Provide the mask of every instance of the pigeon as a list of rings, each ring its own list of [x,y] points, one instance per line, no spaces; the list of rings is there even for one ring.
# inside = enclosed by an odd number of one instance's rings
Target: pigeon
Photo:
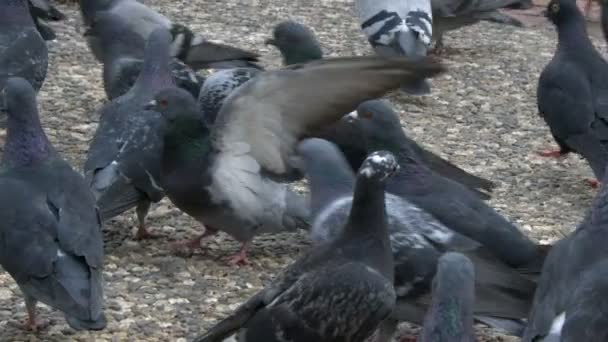
[[[475,341],[473,329],[473,309],[475,298],[475,270],[472,262],[466,256],[459,253],[447,253],[442,255],[437,264],[437,271],[433,281],[432,302],[423,326],[420,342],[471,342]]]
[[[304,25],[295,21],[287,20],[276,25],[273,30],[273,37],[266,40],[265,44],[275,46],[281,53],[284,65],[290,65],[311,62],[309,61],[318,60],[323,58],[323,52],[319,43],[313,31]]]
[[[297,342],[364,341],[391,312],[395,303],[395,292],[393,288],[393,263],[388,236],[385,209],[384,184],[399,166],[391,153],[380,151],[372,154],[365,160],[357,176],[351,210],[340,235],[337,239],[312,249],[288,267],[266,287],[243,304],[233,313],[203,335],[196,338],[196,342],[220,341],[238,331],[240,341],[255,342],[290,341]]]
[[[603,0],[599,3],[601,3],[601,22],[602,30],[604,37],[605,40],[608,44],[608,3],[605,1],[607,0]]]
[[[56,39],[56,35],[53,29],[47,25],[47,21],[60,21],[65,19],[65,15],[52,5],[49,0],[28,0],[31,15],[38,30],[44,40],[51,41]]]
[[[212,125],[215,121],[220,110],[226,98],[236,89],[263,71],[255,68],[232,68],[218,70],[207,77],[202,86],[198,95],[198,101],[200,109],[203,114],[203,118],[208,125]]]
[[[593,203],[591,210],[576,230],[555,244],[546,259],[528,321],[528,325],[522,340],[525,342],[536,341],[608,341],[608,304],[606,300],[608,293],[608,252],[604,247],[604,243],[608,237],[608,190],[604,182]]]
[[[519,267],[527,266],[533,269],[540,269],[546,252],[534,243],[517,228],[484,202],[473,192],[463,185],[435,172],[418,160],[415,154],[407,144],[404,134],[399,124],[395,124],[393,120],[387,119],[387,111],[373,102],[367,102],[358,107],[357,112],[352,114],[352,118],[358,121],[363,133],[363,138],[369,150],[385,149],[395,154],[399,160],[401,168],[398,174],[389,183],[387,188],[388,192],[405,198],[430,214],[451,229],[479,242],[491,250],[501,260],[510,266]]]
[[[558,33],[558,46],[553,58],[544,68],[539,77],[537,92],[538,111],[549,127],[552,135],[559,147],[557,151],[540,152],[542,156],[561,156],[570,152],[578,153],[588,162],[597,180],[603,178],[605,167],[608,161],[608,103],[608,64],[596,50],[587,35],[585,19],[574,2],[553,0],[548,3],[546,15],[552,23],[556,25]],[[598,185],[596,180],[590,180],[590,185]]]
[[[235,263],[245,262],[246,250],[250,240],[257,234],[304,228],[308,225],[308,211],[305,199],[288,188],[287,184],[272,180],[292,172],[288,160],[298,140],[308,132],[336,120],[341,116],[337,113],[351,111],[359,102],[385,93],[402,82],[423,77],[430,77],[444,70],[439,63],[428,60],[413,62],[398,58],[354,57],[328,59],[281,70],[263,72],[236,89],[223,104],[213,126],[209,126],[201,119],[196,101],[180,89],[170,89],[156,95],[156,110],[162,113],[168,122],[165,134],[163,158],[161,170],[161,185],[176,206],[206,226],[206,231],[185,247],[200,246],[200,239],[221,229],[243,243],[240,253],[231,261]]]
[[[106,326],[106,319],[103,312],[103,292],[102,275],[104,254],[101,223],[94,199],[81,176],[70,167],[55,150],[47,138],[41,126],[36,105],[35,91],[26,79],[20,78],[8,78],[4,88],[8,117],[7,137],[0,167],[0,246],[0,264],[15,280],[24,296],[28,315],[27,327],[34,330],[42,326],[36,319],[36,303],[40,301],[64,313],[68,324],[75,329],[99,330]]]
[[[475,304],[475,318],[481,322],[506,331],[511,334],[520,335],[523,329],[521,320],[528,314],[536,285],[526,269],[522,270],[508,266],[492,255],[491,250],[480,243],[450,229],[422,209],[403,198],[387,192],[386,203],[388,229],[394,261],[395,273],[394,285],[398,298],[398,305],[393,315],[383,324],[377,340],[388,341],[392,338],[397,321],[405,321],[421,324],[428,306],[432,280],[435,275],[438,261],[443,253],[451,251],[465,253],[480,271],[474,281],[480,295]],[[310,187],[310,201],[312,221],[310,236],[314,245],[319,245],[336,239],[341,233],[352,204],[354,181],[354,175],[340,151],[334,144],[322,139],[310,138],[302,141],[298,144],[296,156],[292,156],[292,164],[304,170]]]
[[[433,28],[435,44],[434,50],[438,55],[443,48],[443,36],[445,32],[455,30],[475,24],[481,21],[485,21],[509,25],[517,27],[522,27],[525,25],[520,21],[498,10],[502,8],[527,9],[532,7],[532,1],[528,0],[432,0],[431,3],[433,18]]]
[[[11,77],[21,77],[27,80],[34,88],[37,91],[41,88],[45,79],[48,65],[48,54],[46,44],[38,32],[29,11],[27,0],[4,0],[0,2],[0,89],[4,89],[6,80]],[[0,111],[3,111],[4,107],[3,95],[0,93]]]
[[[444,177],[449,178],[464,185],[484,199],[490,199],[489,193],[497,186],[492,181],[473,175],[419,145],[403,133],[399,134],[404,146],[412,151],[418,160],[431,169]],[[357,112],[347,114],[335,124],[325,127],[312,135],[316,137],[328,140],[338,145],[346,157],[353,170],[357,170],[368,152],[362,129],[358,121],[353,119]],[[376,119],[387,121],[383,124],[401,128],[399,117],[388,101],[380,100],[371,100],[361,104],[361,108],[373,108],[373,112],[362,112],[362,115],[371,115],[374,111],[382,114]]]
[[[157,92],[168,87],[175,86],[169,66],[170,57],[168,49],[171,39],[169,32],[161,28],[153,32],[150,36],[146,48],[144,64],[135,84],[127,93],[104,105],[100,111],[100,122],[88,152],[84,167],[84,173],[92,191],[96,196],[103,221],[136,207],[139,225],[136,238],[140,239],[153,236],[146,229],[145,218],[152,202],[159,202],[164,196],[164,192],[159,185],[162,148],[162,133],[164,121],[160,113],[145,108]]]
[[[104,48],[102,60],[104,64],[103,71],[104,86],[108,99],[112,100],[128,92],[138,78],[144,63],[145,40],[135,33],[129,30],[129,24],[108,12],[103,12],[97,15],[94,22],[84,35],[90,37],[94,35]],[[171,58],[170,67],[175,82],[178,86],[187,90],[194,96],[198,96],[204,79],[183,63],[175,58]],[[166,49],[170,52],[172,46],[168,45]],[[169,32],[162,27],[158,29]]]
[[[86,26],[92,25],[100,12],[109,12],[117,21],[121,21],[128,26],[126,34],[138,36],[137,40],[146,41],[148,37],[155,29],[164,28],[170,31],[172,35],[171,54],[195,70],[207,68],[257,67],[258,55],[235,47],[211,42],[200,36],[195,36],[190,29],[182,25],[174,23],[166,17],[136,0],[80,0],[80,9]],[[93,53],[98,60],[103,62],[103,51],[105,47],[95,36],[90,36],[87,41]]]
[[[362,29],[372,47],[378,55],[387,57],[398,56],[405,56],[412,60],[418,60],[424,58],[427,54],[427,50],[431,43],[433,22],[430,0],[356,0],[355,2]],[[401,90],[412,95],[422,95],[430,93],[430,86],[428,80],[418,80],[414,83],[406,83],[401,86]]]

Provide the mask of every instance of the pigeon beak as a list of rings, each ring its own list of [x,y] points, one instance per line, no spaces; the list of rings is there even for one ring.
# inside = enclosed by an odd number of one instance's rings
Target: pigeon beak
[[[148,103],[144,105],[143,109],[146,110],[154,110],[156,108],[157,102],[156,100],[153,100]]]
[[[265,45],[271,45],[276,46],[276,41],[274,39],[270,38],[265,40]]]
[[[354,123],[358,118],[358,114],[356,110],[350,113],[346,115],[345,114],[346,121],[350,123]]]

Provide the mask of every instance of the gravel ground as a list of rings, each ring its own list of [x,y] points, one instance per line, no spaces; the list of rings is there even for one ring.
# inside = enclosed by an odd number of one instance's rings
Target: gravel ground
[[[402,121],[407,132],[419,142],[472,172],[497,181],[499,185],[491,204],[531,236],[542,242],[551,242],[573,229],[581,218],[595,193],[582,179],[592,176],[589,168],[575,155],[557,161],[540,158],[533,152],[554,145],[547,128],[537,115],[535,95],[538,74],[552,55],[555,45],[555,33],[547,22],[525,29],[483,24],[449,34],[445,43],[454,50],[443,57],[451,72],[433,81],[434,91],[431,96],[414,99],[398,94],[389,97],[402,113]],[[250,254],[252,265],[238,268],[228,266],[225,258],[238,250],[238,244],[223,233],[209,240],[204,251],[184,260],[171,254],[168,241],[194,236],[200,226],[164,200],[150,215],[152,231],[161,235],[160,239],[138,242],[132,240],[135,215],[130,212],[107,224],[105,230],[107,256],[105,268],[107,329],[100,332],[75,332],[68,327],[60,313],[39,304],[40,316],[54,324],[37,334],[22,331],[19,326],[26,316],[21,294],[8,274],[0,272],[0,341],[187,341],[210,326],[259,289],[307,247],[304,234],[288,234],[256,238]],[[170,17],[213,39],[259,51],[267,67],[279,67],[279,54],[263,44],[273,25],[287,18],[298,20],[312,27],[323,44],[327,55],[340,56],[369,54],[370,50],[357,25],[351,1],[331,0],[313,1],[228,0],[154,1],[148,3]],[[50,44],[49,75],[40,96],[42,120],[50,139],[69,161],[80,168],[97,123],[96,110],[104,100],[100,66],[92,57],[81,35],[82,24],[75,4],[60,4],[70,19],[54,27],[58,30],[58,40]],[[515,340],[481,328],[478,333],[482,341]]]

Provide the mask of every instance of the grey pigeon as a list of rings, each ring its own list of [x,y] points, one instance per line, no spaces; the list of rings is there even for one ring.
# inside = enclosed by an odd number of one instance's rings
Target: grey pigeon
[[[490,199],[489,193],[497,186],[491,181],[471,174],[419,145],[403,133],[402,140],[404,146],[411,150],[418,160],[431,169],[444,177],[449,178],[464,185],[484,199]],[[326,127],[313,134],[313,136],[328,140],[339,146],[353,169],[357,170],[369,151],[364,138],[362,128],[359,121],[354,119],[354,114],[348,114],[334,124]],[[359,106],[372,107],[375,111],[383,113],[376,119],[385,121],[384,125],[397,127],[401,126],[398,114],[393,109],[388,101],[372,100],[363,103]],[[373,115],[372,112],[364,112],[364,115]]]
[[[561,341],[565,342],[582,341],[608,341],[608,335],[608,266],[608,252],[604,245],[608,238],[608,188],[604,182],[594,201],[591,209],[577,229],[569,235],[556,243],[547,257],[544,265],[525,333],[522,341]]]
[[[475,282],[479,295],[475,304],[475,317],[480,321],[515,335],[521,335],[523,318],[527,316],[536,285],[533,280],[528,279],[528,271],[510,267],[492,255],[487,247],[450,229],[426,212],[402,197],[386,193],[386,204],[388,228],[394,260],[395,274],[394,284],[398,299],[398,305],[390,320],[385,321],[377,338],[381,341],[389,341],[399,320],[421,324],[429,303],[429,294],[439,258],[446,251],[462,252],[469,256],[479,270]],[[311,192],[312,226],[310,230],[311,238],[316,245],[337,239],[347,219],[352,203],[354,175],[343,156],[335,145],[322,139],[312,138],[299,143],[296,156],[292,157],[292,163],[303,169],[307,177]]]
[[[518,267],[528,267],[536,271],[540,270],[545,252],[508,221],[485,203],[474,193],[463,185],[433,171],[417,159],[415,153],[408,146],[400,125],[395,125],[392,120],[387,119],[387,112],[373,102],[367,102],[358,107],[357,114],[352,116],[361,125],[365,141],[370,151],[381,149],[389,150],[397,156],[401,167],[400,172],[389,182],[388,189],[389,193],[404,197],[430,214],[452,230],[476,240],[488,248],[501,260],[511,266]]]
[[[46,44],[38,32],[30,14],[27,0],[4,0],[0,2],[0,89],[4,88],[6,80],[10,77],[21,77],[27,80],[34,88],[37,91],[41,88],[46,76],[48,61],[48,54]],[[0,111],[2,111],[4,106],[3,95],[0,93]]]
[[[136,208],[139,224],[137,238],[149,237],[145,224],[145,219],[151,203],[160,201],[165,196],[159,184],[160,176],[160,160],[162,152],[162,126],[164,121],[159,113],[145,108],[157,92],[168,87],[175,86],[169,65],[170,59],[168,48],[171,38],[169,33],[162,28],[151,34],[147,45],[143,68],[134,85],[128,92],[103,106],[100,111],[100,122],[90,147],[84,167],[85,176],[97,198],[102,218],[106,220],[134,207]]]
[[[431,43],[433,25],[431,0],[356,0],[356,6],[362,29],[372,47],[378,55],[387,57],[398,56],[405,56],[412,60],[418,60],[424,58],[427,54],[427,50]],[[418,80],[414,83],[404,83],[401,88],[404,92],[414,95],[421,95],[430,93],[430,86],[427,80]]]
[[[103,258],[103,244],[100,218],[95,206],[95,200],[81,176],[66,163],[56,151],[46,137],[39,120],[34,89],[27,81],[21,78],[10,78],[6,83],[4,90],[6,97],[8,120],[7,136],[0,168],[0,180],[2,191],[0,198],[0,258],[0,264],[15,280],[24,295],[28,314],[28,327],[35,330],[39,327],[36,317],[36,303],[40,301],[63,312],[69,325],[75,329],[99,330],[105,327],[106,321],[103,311],[103,291],[102,280]]]
[[[266,44],[276,46],[282,54],[284,65],[289,65],[305,63],[323,58],[323,53],[320,44],[312,30],[304,25],[294,21],[288,20],[280,23],[275,26],[273,30],[273,37],[266,40]]]
[[[43,39],[48,41],[57,39],[54,30],[46,23],[49,21],[60,21],[65,19],[65,15],[50,3],[50,0],[28,0],[31,15],[37,28]]]
[[[514,26],[519,27],[523,27],[523,23],[516,19],[499,11],[499,9],[508,8],[526,9],[532,7],[532,1],[528,0],[432,0],[431,3],[433,15],[433,25],[435,45],[434,50],[439,54],[443,48],[443,36],[445,32],[455,30],[475,24],[481,21],[485,21]]]
[[[337,239],[312,249],[281,273],[271,284],[244,303],[237,310],[195,341],[200,342],[220,341],[239,330],[239,341],[252,342],[256,341],[331,342],[346,341],[355,342],[364,341],[391,312],[395,303],[395,293],[393,289],[393,263],[387,229],[385,210],[384,183],[398,167],[393,155],[385,152],[375,152],[365,161],[359,171],[355,187],[352,208],[340,235]]]
[[[128,34],[138,36],[139,40],[146,41],[149,35],[158,28],[164,28],[170,31],[172,35],[171,54],[196,70],[204,68],[257,67],[258,55],[235,47],[211,42],[200,36],[195,36],[193,32],[185,26],[173,23],[170,19],[141,3],[135,0],[80,0],[80,6],[84,21],[87,26],[91,26],[100,12],[108,12],[118,20],[128,24]],[[89,45],[93,53],[99,61],[103,61],[103,47],[94,35],[88,38]]]
[[[294,68],[261,73],[238,88],[226,99],[213,126],[209,127],[200,119],[196,102],[179,89],[170,90],[156,96],[157,110],[163,113],[169,122],[165,136],[161,184],[174,204],[206,226],[206,233],[194,239],[190,245],[198,246],[201,238],[219,230],[225,231],[243,243],[240,254],[232,261],[243,262],[248,243],[256,234],[283,231],[307,226],[308,214],[304,198],[290,190],[286,185],[272,180],[273,176],[280,177],[293,171],[288,162],[297,141],[309,131],[339,119],[340,113],[350,111],[360,102],[372,97],[381,95],[405,81],[432,76],[444,70],[441,66],[431,61],[412,62],[399,58],[391,59],[370,57],[330,59],[306,64]]]
[[[608,64],[596,50],[587,35],[585,19],[575,3],[568,1],[557,1],[553,0],[547,6],[546,16],[556,25],[558,33],[558,47],[552,59],[543,70],[538,81],[537,96],[539,114],[545,121],[559,147],[558,151],[542,152],[543,156],[558,156],[573,152],[580,154],[589,164],[597,180],[603,179],[604,172],[608,159]]]
[[[94,22],[84,35],[95,38],[103,46],[102,53],[104,86],[108,99],[112,100],[126,93],[133,85],[141,72],[144,62],[145,40],[134,32],[129,30],[129,23],[124,21],[108,12],[101,12],[95,18]],[[183,63],[175,58],[171,58],[170,67],[176,85],[187,90],[194,96],[198,96],[204,79]],[[167,45],[166,49],[170,54],[171,46]],[[163,27],[158,30],[165,30]]]
[[[206,123],[210,125],[214,123],[221,108],[227,97],[236,89],[257,75],[261,70],[254,68],[232,68],[230,69],[222,69],[215,72],[207,77],[202,86],[199,93],[198,98],[199,105]]]
[[[446,253],[438,261],[436,274],[433,281],[432,300],[430,308],[423,325],[420,342],[471,342],[475,341],[473,329],[473,310],[475,299],[475,270],[472,262],[465,256],[459,253]]]

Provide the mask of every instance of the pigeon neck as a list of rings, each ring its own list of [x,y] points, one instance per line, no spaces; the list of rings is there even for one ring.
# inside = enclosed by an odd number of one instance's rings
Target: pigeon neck
[[[211,149],[210,140],[210,131],[201,118],[193,115],[185,116],[176,119],[170,123],[164,137],[164,144],[163,161],[167,163],[172,164],[179,162],[205,158],[209,153]]]
[[[14,118],[9,116],[7,128],[7,135],[4,153],[2,161],[4,165],[11,167],[17,167],[30,166],[46,160],[52,155],[53,149],[42,128],[36,111],[36,115],[29,118]]]
[[[133,92],[138,93],[142,92],[147,95],[151,94],[153,95],[163,89],[175,86],[172,74],[169,68],[169,56],[159,54],[145,60],[140,74],[132,88]]]
[[[4,27],[13,25],[18,24],[33,24],[33,20],[30,14],[28,5],[27,0],[2,0],[0,3],[0,27]]]
[[[303,63],[307,63],[313,61],[322,59],[323,55],[321,49],[317,46],[313,45],[306,47],[308,46],[299,47],[296,49],[288,49],[284,50],[283,55],[283,59],[284,65],[291,65]]]
[[[577,11],[560,22],[557,26],[558,38],[558,49],[568,52],[578,53],[582,50],[595,50],[587,34],[586,24],[582,14]]]
[[[314,166],[316,170],[311,170],[307,171],[307,175],[310,188],[312,213],[316,215],[320,212],[330,203],[342,196],[351,196],[354,183],[354,176],[348,165],[326,168],[332,164],[328,164]]]
[[[430,170],[424,165],[423,165],[412,155],[413,153],[409,149],[409,147],[404,146],[399,148],[399,151],[393,153],[396,155],[400,168],[398,172],[393,178],[397,179],[410,178],[423,179],[428,175]]]

